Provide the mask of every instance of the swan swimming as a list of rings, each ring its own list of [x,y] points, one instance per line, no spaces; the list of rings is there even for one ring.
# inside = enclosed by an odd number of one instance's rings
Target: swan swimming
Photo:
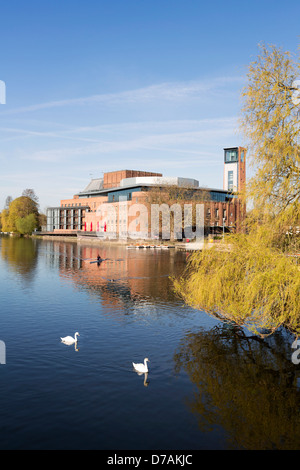
[[[77,336],[80,336],[78,332],[76,332],[74,336],[74,338],[70,336],[67,336],[63,338],[60,338],[62,342],[68,345],[70,345],[76,343],[77,343]]]
[[[147,362],[150,362],[148,358],[144,358],[144,363],[135,364],[137,363],[132,363],[134,368],[137,372],[146,373],[148,372],[148,367]]]

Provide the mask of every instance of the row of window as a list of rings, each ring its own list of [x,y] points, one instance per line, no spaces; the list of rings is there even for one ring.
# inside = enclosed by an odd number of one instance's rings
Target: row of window
[[[81,203],[74,203],[76,204],[72,203],[73,204],[68,203],[70,204],[62,204],[61,207],[81,207]]]
[[[134,188],[130,190],[116,191],[108,194],[108,203],[128,201],[132,201],[133,197],[132,192],[140,192],[141,190],[140,188],[134,189]],[[218,202],[226,202],[233,198],[232,196],[222,192],[214,191],[210,191],[210,200]],[[233,171],[228,171],[228,190],[233,190]],[[61,207],[64,208],[77,208],[81,207],[81,203],[69,203],[67,204],[62,204]],[[95,211],[97,206],[99,203],[94,202],[89,204],[91,209]],[[198,193],[196,191],[190,193],[190,200]],[[143,198],[144,202],[148,202],[148,197]],[[138,203],[139,199],[138,197],[135,197],[135,202]],[[87,207],[85,203],[83,207]]]
[[[208,219],[209,218],[211,217],[211,209],[209,208],[208,207],[206,215]],[[219,218],[219,210],[217,207],[214,211],[215,215],[215,218]],[[227,213],[226,209],[223,209],[222,214],[222,218],[226,218],[227,217]],[[233,212],[231,212],[230,215],[230,217],[233,217]]]

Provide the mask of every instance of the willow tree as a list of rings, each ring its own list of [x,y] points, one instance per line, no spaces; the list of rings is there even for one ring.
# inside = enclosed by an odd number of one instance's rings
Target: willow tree
[[[174,281],[176,290],[189,305],[205,310],[221,320],[233,322],[241,326],[245,326],[261,335],[269,334],[284,326],[300,336],[300,276],[298,258],[291,256],[300,245],[298,239],[297,228],[300,223],[300,153],[299,108],[293,98],[295,80],[300,76],[299,62],[293,60],[291,54],[272,46],[268,48],[261,46],[261,52],[256,61],[250,64],[248,74],[248,83],[242,94],[244,102],[241,121],[242,129],[248,142],[248,152],[254,174],[247,184],[245,202],[251,202],[252,206],[251,216],[247,218],[247,235],[241,234],[228,236],[223,251],[215,247],[192,255],[186,271],[182,277]]]
[[[257,231],[253,231],[249,234],[231,235],[225,249],[221,250],[216,246],[193,254],[189,259],[187,268],[181,278],[174,279],[175,290],[184,300],[188,304],[194,307],[205,311],[221,321],[234,324],[240,327],[245,327],[250,331],[262,337],[273,333],[283,326],[300,336],[300,274],[299,267],[292,257],[266,243],[265,227],[260,227]]]
[[[248,74],[248,83],[242,93],[244,104],[242,111],[241,126],[248,142],[250,162],[255,174],[247,183],[247,198],[252,200],[255,218],[266,223],[272,223],[278,230],[288,226],[296,226],[300,220],[300,108],[293,96],[297,90],[295,84],[300,75],[300,63],[294,59],[291,54],[273,46],[267,47],[261,45],[261,52],[256,61],[250,64]]]

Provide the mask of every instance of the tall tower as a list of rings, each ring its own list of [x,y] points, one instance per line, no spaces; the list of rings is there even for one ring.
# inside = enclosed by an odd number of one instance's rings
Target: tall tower
[[[246,176],[246,149],[242,147],[235,147],[231,148],[224,148],[224,168],[223,189],[227,191],[237,192],[241,192],[245,188]]]

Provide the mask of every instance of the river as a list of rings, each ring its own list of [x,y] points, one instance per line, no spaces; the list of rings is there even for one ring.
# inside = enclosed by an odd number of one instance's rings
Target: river
[[[208,449],[296,449],[300,448],[299,389],[299,366],[291,363],[292,339],[284,332],[279,332],[265,340],[253,337],[249,333],[224,325],[202,311],[189,308],[173,292],[170,276],[179,276],[185,267],[188,254],[174,249],[160,250],[89,245],[81,243],[6,237],[0,238],[0,289],[1,293],[0,336],[2,351],[0,370],[0,449],[103,449],[107,450]],[[143,362],[148,356],[149,374],[138,375],[133,369],[132,362]],[[80,333],[77,344],[69,346],[62,343],[60,337]],[[99,253],[104,260],[100,264],[92,263]]]

